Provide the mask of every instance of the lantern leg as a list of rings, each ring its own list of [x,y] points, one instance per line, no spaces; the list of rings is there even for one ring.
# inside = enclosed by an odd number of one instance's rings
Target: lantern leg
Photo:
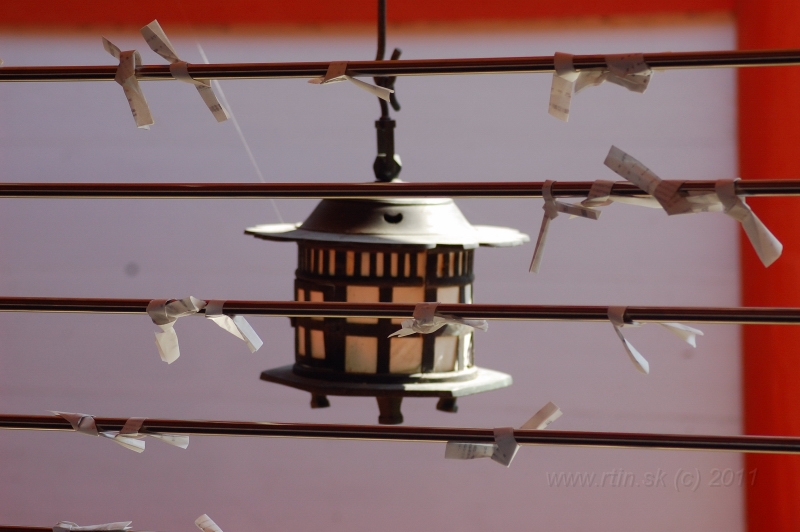
[[[458,412],[457,398],[453,397],[442,397],[437,401],[436,409],[445,412],[454,413]]]
[[[311,397],[310,405],[312,409],[323,408],[330,407],[330,403],[326,395],[318,394],[313,394],[312,392]]]
[[[401,410],[402,397],[394,396],[381,396],[376,397],[379,408],[379,424],[395,425],[403,423],[403,417]]]

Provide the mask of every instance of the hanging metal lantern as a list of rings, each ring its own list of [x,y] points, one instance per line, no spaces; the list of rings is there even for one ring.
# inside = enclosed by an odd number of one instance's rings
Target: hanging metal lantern
[[[329,301],[359,303],[399,302],[473,303],[473,251],[479,246],[513,246],[528,241],[528,236],[510,228],[471,225],[453,201],[447,198],[376,199],[324,199],[302,225],[276,224],[251,227],[245,232],[262,239],[298,242],[298,266],[295,284],[296,301]],[[388,338],[399,329],[401,320],[376,318],[294,318],[295,338],[295,364],[264,371],[260,378],[311,392],[311,408],[329,407],[328,395],[376,396],[382,424],[397,424],[403,421],[400,408],[403,397],[438,397],[437,410],[457,412],[456,398],[511,385],[511,376],[474,365],[473,331],[461,326],[447,325],[430,334]],[[390,116],[389,108],[399,111],[394,77],[375,77],[375,84],[391,91],[388,101],[379,96],[381,117],[375,122],[378,152],[373,167],[377,182],[396,182],[402,168],[399,156],[395,153],[394,132],[396,123]],[[386,19],[385,2],[379,0],[378,60],[384,59]],[[390,59],[399,60],[402,51],[395,48]]]
[[[451,199],[414,198],[370,200],[323,200],[302,225],[275,224],[250,227],[245,232],[262,239],[298,242],[298,267],[296,272],[295,297],[297,301],[473,303],[473,251],[479,246],[515,246],[527,241],[529,237],[511,228],[471,225]],[[265,371],[260,378],[311,392],[311,408],[329,407],[328,395],[376,396],[380,410],[380,424],[402,423],[400,405],[403,397],[439,397],[439,409],[455,413],[457,397],[509,386],[512,381],[509,375],[474,365],[473,332],[448,325],[431,334],[394,338],[387,337],[400,328],[400,320],[369,318],[295,318],[295,364]]]

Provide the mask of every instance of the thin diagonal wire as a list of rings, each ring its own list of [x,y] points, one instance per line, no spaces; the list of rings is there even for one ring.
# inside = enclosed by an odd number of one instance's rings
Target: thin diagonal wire
[[[227,110],[231,120],[246,151],[252,165],[259,179],[263,183],[267,183],[255,158],[230,104],[226,97],[218,80],[211,80],[212,85],[219,95],[223,104]],[[270,201],[277,216],[282,224],[284,220],[274,199],[270,197]],[[195,42],[204,63],[209,64],[208,58],[199,42]]]

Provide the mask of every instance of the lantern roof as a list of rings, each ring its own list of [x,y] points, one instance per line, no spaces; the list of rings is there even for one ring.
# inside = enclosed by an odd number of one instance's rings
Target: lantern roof
[[[348,243],[422,246],[428,248],[444,245],[455,245],[471,248],[482,246],[502,247],[519,245],[529,240],[529,236],[513,228],[493,226],[472,225],[451,198],[380,198],[376,199],[323,199],[303,223],[264,224],[246,228],[245,233],[268,240],[283,241],[317,241],[335,243]]]

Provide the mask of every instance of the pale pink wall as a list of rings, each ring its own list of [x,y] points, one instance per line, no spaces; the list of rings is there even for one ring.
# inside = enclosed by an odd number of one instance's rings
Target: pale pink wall
[[[742,459],[736,454],[645,451],[524,448],[508,471],[491,461],[445,462],[443,445],[218,438],[195,438],[186,452],[153,441],[141,456],[105,441],[67,433],[0,432],[0,523],[48,526],[63,518],[85,524],[133,518],[136,529],[191,530],[194,517],[208,512],[226,532],[258,530],[485,530],[491,528],[559,530],[742,530],[742,489],[708,486],[713,468],[740,470]],[[520,75],[399,79],[398,147],[407,181],[615,179],[601,163],[612,142],[642,160],[664,178],[710,179],[736,176],[734,72],[719,70],[658,73],[644,97],[607,85],[576,95],[568,126],[546,115],[549,75]],[[237,340],[195,318],[178,322],[183,357],[170,367],[159,361],[146,316],[0,315],[0,411],[41,415],[51,408],[100,415],[319,422],[374,423],[378,415],[374,400],[331,398],[332,409],[310,411],[307,394],[257,380],[261,369],[291,363],[292,335],[287,319],[252,318],[266,346],[253,356]],[[289,299],[296,255],[294,244],[267,243],[242,235],[243,227],[277,220],[268,202],[250,201],[0,200],[0,294],[26,296]],[[549,399],[562,406],[558,429],[731,434],[740,433],[739,330],[731,326],[708,326],[695,351],[654,325],[628,333],[651,363],[651,376],[636,373],[608,324],[496,323],[477,339],[477,363],[513,374],[513,387],[461,400],[457,416],[435,411],[433,400],[406,400],[406,424],[492,427],[520,424]],[[136,130],[117,84],[0,84],[0,165],[3,181],[156,181],[251,182],[256,179],[231,124],[217,125],[191,87],[174,83],[143,83],[157,123],[150,132]],[[668,218],[659,211],[614,204],[597,223],[560,217],[552,226],[541,274],[526,273],[533,246],[477,252],[476,302],[520,303],[735,305],[739,302],[736,222],[718,214]],[[370,181],[377,105],[373,98],[346,84],[318,88],[299,80],[225,82],[225,90],[269,181]],[[685,25],[392,34],[389,41],[409,58],[728,49],[735,44],[732,24],[705,22]],[[242,35],[200,37],[212,61],[340,60],[373,57],[372,35]],[[0,36],[0,55],[7,64],[111,64],[96,34]],[[459,203],[472,222],[514,226],[536,235],[542,212],[538,200],[472,200]],[[607,473],[623,468],[643,482],[646,472],[665,471],[665,488],[549,488],[547,472]],[[139,47],[147,63],[160,62],[133,32],[107,35],[123,48]],[[303,220],[313,201],[280,201],[279,208],[288,221]],[[698,491],[676,491],[672,481],[681,470],[701,473]],[[200,60],[191,37],[172,37],[186,60]],[[129,262],[139,266],[135,276],[124,273]]]

